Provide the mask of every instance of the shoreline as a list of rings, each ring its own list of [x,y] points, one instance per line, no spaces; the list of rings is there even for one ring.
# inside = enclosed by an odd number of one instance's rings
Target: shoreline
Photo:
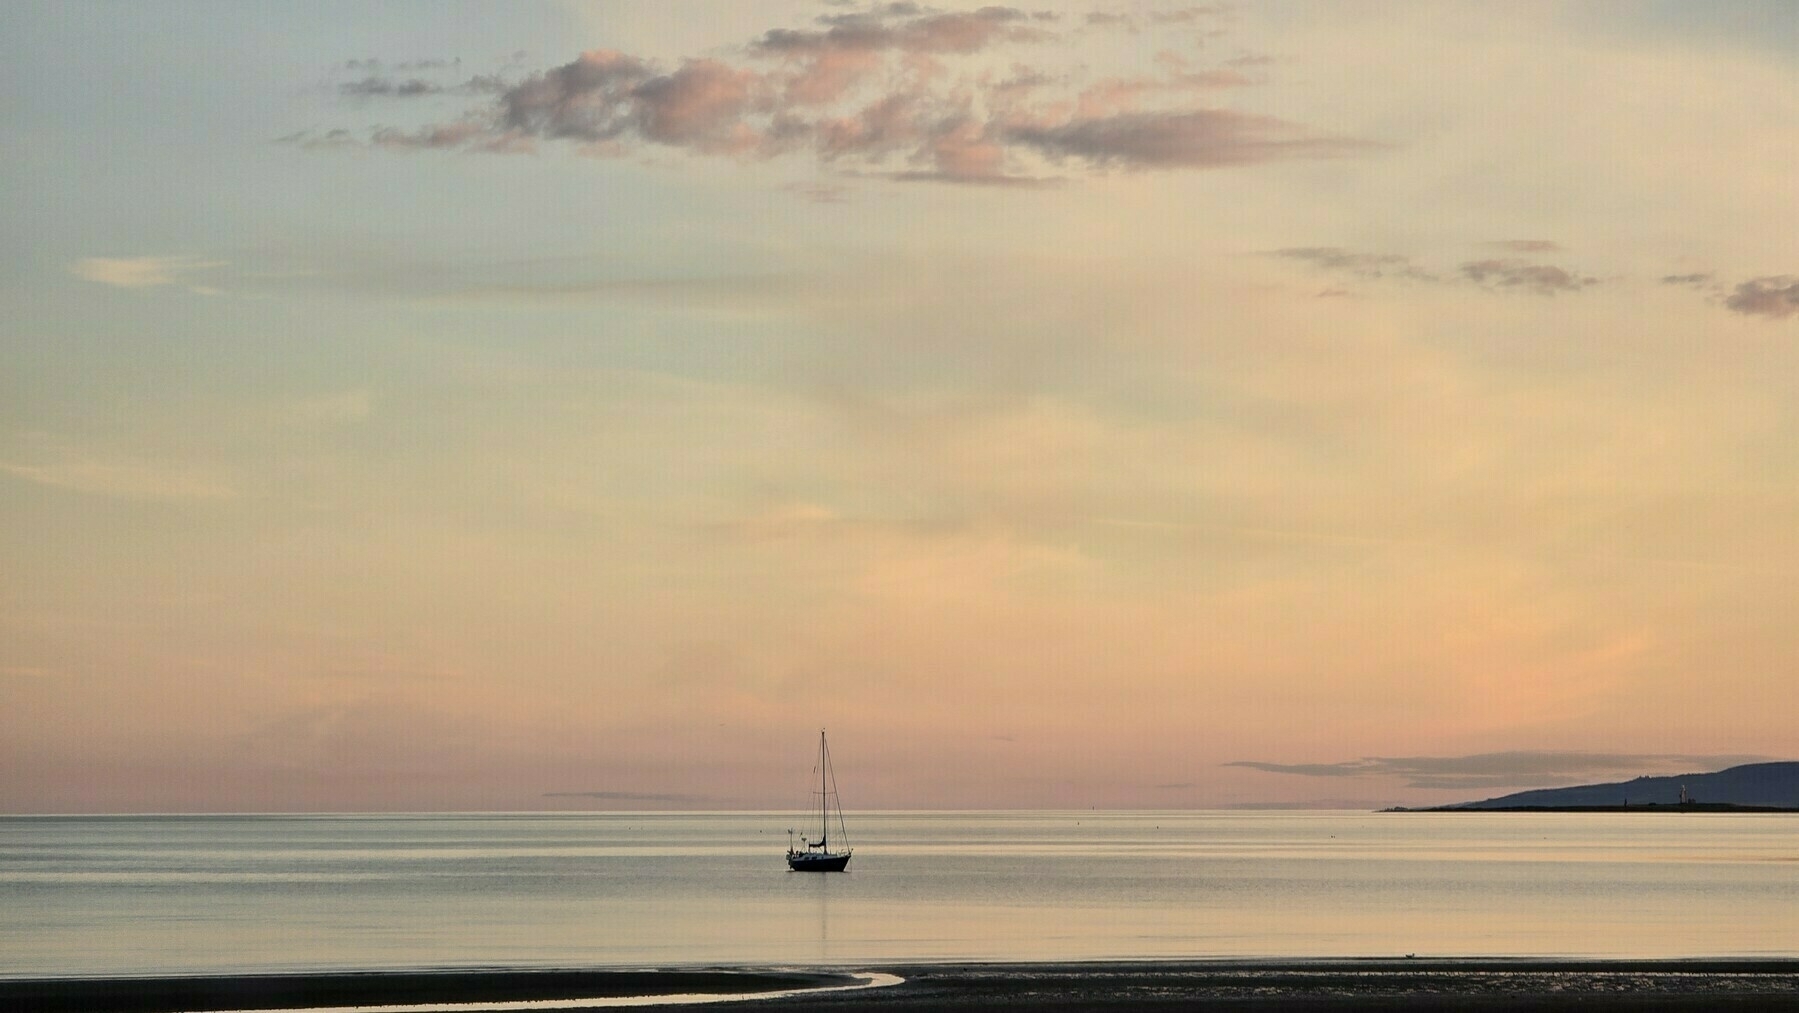
[[[1744,1009],[1799,1010],[1799,957],[1658,959],[1441,958],[1430,957],[1039,962],[887,962],[839,968],[673,967],[662,969],[520,969],[357,971],[85,978],[55,977],[0,979],[0,1008],[56,1013],[75,1011],[143,1013],[461,1004],[474,1011],[505,1003],[558,1001],[561,1008],[596,1008],[665,996],[684,1008],[729,1006],[796,1013],[870,1007],[898,1010],[1012,1008],[1063,1011],[1187,1008],[1199,1003],[1241,1010],[1331,1009],[1658,1010]],[[901,982],[878,988],[858,988],[873,974],[898,976]]]

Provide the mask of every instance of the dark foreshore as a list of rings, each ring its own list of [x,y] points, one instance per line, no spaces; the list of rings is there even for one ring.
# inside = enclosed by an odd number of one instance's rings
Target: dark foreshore
[[[859,979],[833,971],[706,969],[652,970],[492,970],[385,971],[199,976],[88,978],[0,979],[0,1010],[45,1013],[180,1013],[214,1010],[268,1010],[369,1005],[468,1003],[681,994],[723,995],[847,985]]]
[[[1379,810],[1386,813],[1431,813],[1454,812],[1480,813],[1603,813],[1660,814],[1711,813],[1772,813],[1799,814],[1799,809],[1779,806],[1750,805],[1730,803],[1684,803],[1660,804],[1650,802],[1631,805],[1550,805],[1472,806],[1464,804],[1422,808],[1396,807]]]
[[[714,1008],[808,1013],[873,1008],[885,1010],[972,1010],[998,1007],[1058,1011],[1155,1009],[1298,1010],[1605,1010],[1799,1010],[1799,960],[1732,959],[1629,961],[1429,959],[1303,960],[880,965],[814,971],[731,969],[383,972],[202,977],[0,980],[0,1010],[140,1013],[388,1004],[463,1003],[684,994],[739,994],[854,984],[859,971],[897,974],[904,982],[887,987],[771,997]]]
[[[1557,961],[1382,959],[1376,960],[1252,961],[903,966],[882,969],[906,978],[904,985],[867,991],[782,999],[757,1004],[758,1008],[791,1013],[842,1011],[858,1006],[897,1010],[966,1010],[1004,1008],[1080,1013],[1091,1011],[1211,1009],[1250,1011],[1420,1011],[1453,1010],[1511,1011],[1598,1010],[1602,1011],[1799,1010],[1799,960],[1613,961]]]

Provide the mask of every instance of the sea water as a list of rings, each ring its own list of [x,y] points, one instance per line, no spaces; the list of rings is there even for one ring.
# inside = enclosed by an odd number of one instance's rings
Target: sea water
[[[839,965],[922,961],[1391,956],[1566,956],[1603,957],[1799,956],[1799,817],[1779,815],[1282,812],[895,812],[854,815],[849,828],[855,855],[846,874],[790,873],[783,862],[790,827],[805,827],[805,816],[781,813],[0,817],[0,976],[383,968],[659,966],[709,964]]]

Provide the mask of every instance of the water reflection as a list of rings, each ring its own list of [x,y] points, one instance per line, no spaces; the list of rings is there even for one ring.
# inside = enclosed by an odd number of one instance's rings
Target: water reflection
[[[1082,813],[889,813],[858,818],[856,863],[848,874],[790,873],[779,849],[793,814],[647,814],[374,817],[0,818],[0,974],[474,965],[569,966],[696,963],[837,964],[887,960],[1438,954],[1640,956],[1799,955],[1799,822],[1780,815],[1232,813]]]

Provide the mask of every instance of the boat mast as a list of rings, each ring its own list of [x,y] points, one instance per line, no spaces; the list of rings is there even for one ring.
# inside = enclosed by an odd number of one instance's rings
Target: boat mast
[[[826,792],[826,776],[828,761],[824,729],[821,729],[820,743],[820,760],[819,764],[820,778],[821,830],[821,848],[828,853],[828,796]]]
[[[847,835],[840,795],[836,785],[834,771],[829,758],[828,747],[821,729],[821,819],[823,826],[820,840],[828,838],[829,805],[835,799],[839,817],[840,843],[844,846],[839,853],[848,854]]]

